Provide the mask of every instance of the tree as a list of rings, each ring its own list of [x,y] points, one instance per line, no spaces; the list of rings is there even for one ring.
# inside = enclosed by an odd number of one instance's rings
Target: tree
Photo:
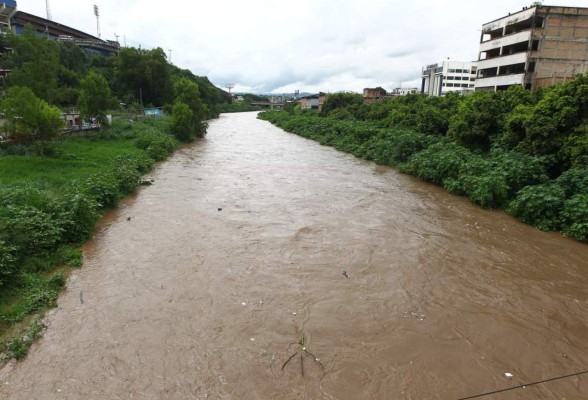
[[[50,103],[54,103],[57,95],[58,85],[58,72],[60,68],[59,57],[59,45],[56,41],[51,41],[45,37],[37,35],[33,29],[27,26],[24,32],[21,36],[11,36],[10,43],[13,48],[13,52],[3,64],[13,70],[7,79],[8,86],[22,86],[31,89],[36,96]]]
[[[142,99],[143,104],[151,104],[157,106],[162,106],[171,102],[172,98],[170,67],[167,61],[165,53],[160,47],[152,50],[145,50],[133,48],[123,48],[120,52],[116,61],[114,81],[116,90],[118,97],[128,102]]]
[[[573,80],[563,84],[553,86],[547,89],[542,97],[534,108],[531,116],[525,125],[526,129],[526,136],[525,141],[527,146],[533,154],[556,154],[562,149],[568,136],[581,130],[581,126],[588,118],[588,74],[576,76]],[[588,131],[584,130],[584,135]],[[563,163],[561,159],[557,161]]]
[[[81,88],[79,102],[79,107],[83,117],[96,117],[100,122],[104,122],[105,118],[105,114],[109,107],[111,98],[110,89],[105,78],[91,70],[81,82]]]
[[[7,95],[0,103],[6,122],[4,126],[4,130],[9,133],[11,138],[16,141],[27,142],[32,142],[36,140],[49,140],[55,137],[64,123],[59,109],[38,98],[29,88],[23,87],[12,87],[7,90]]]
[[[322,114],[326,116],[336,109],[340,108],[344,108],[353,105],[359,105],[363,104],[363,99],[362,95],[354,93],[337,93],[330,95],[323,105]]]
[[[193,114],[189,107],[185,104],[179,101],[174,104],[173,111],[171,130],[172,134],[179,140],[183,142],[188,142],[194,138],[193,121]]]
[[[203,121],[209,116],[208,108],[201,100],[197,84],[190,80],[185,78],[181,78],[174,83],[174,90],[177,104],[179,102],[187,105],[192,114],[191,121],[191,130],[194,136],[199,137],[203,137],[206,131],[206,125]]]

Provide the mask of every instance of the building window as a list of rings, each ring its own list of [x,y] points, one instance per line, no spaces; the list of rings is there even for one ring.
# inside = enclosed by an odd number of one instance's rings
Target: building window
[[[454,87],[454,84],[452,83],[447,83],[447,87]]]
[[[450,73],[454,73],[457,71],[454,69],[449,69],[448,72]]]
[[[461,87],[465,87],[464,88],[468,87],[468,84],[461,84]]]

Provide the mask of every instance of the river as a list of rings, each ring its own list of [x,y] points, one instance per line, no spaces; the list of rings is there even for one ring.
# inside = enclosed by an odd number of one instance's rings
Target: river
[[[84,248],[84,267],[72,274],[57,308],[47,314],[47,330],[23,361],[6,366],[0,374],[0,399],[27,399],[455,399],[588,370],[588,246],[552,233],[541,232],[499,211],[484,210],[435,186],[291,134],[256,119],[256,113],[228,114],[210,123],[207,138],[180,150],[151,173],[155,185],[144,188],[100,221],[95,237]],[[485,397],[490,399],[588,399],[588,375],[580,375]]]

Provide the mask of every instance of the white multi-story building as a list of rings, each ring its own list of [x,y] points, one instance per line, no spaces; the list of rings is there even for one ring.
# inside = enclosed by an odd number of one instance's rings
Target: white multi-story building
[[[526,7],[522,10],[490,22],[483,25],[479,50],[478,73],[475,90],[502,90],[514,85],[521,85],[529,89],[547,86],[573,78],[574,74],[586,72],[588,61],[588,8],[547,6]]]
[[[441,96],[451,92],[458,92],[464,94],[474,92],[477,67],[475,62],[445,60],[445,61],[424,67],[422,71],[422,78],[421,93],[436,96]]]

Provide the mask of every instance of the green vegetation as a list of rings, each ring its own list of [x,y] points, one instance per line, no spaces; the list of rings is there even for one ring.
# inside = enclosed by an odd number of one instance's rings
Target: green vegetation
[[[219,110],[223,113],[247,112],[256,111],[260,111],[264,108],[260,106],[251,105],[250,102],[266,102],[270,100],[267,97],[253,94],[242,94],[242,100],[234,100],[230,103],[221,105]]]
[[[150,50],[131,48],[122,48],[117,56],[108,57],[87,53],[71,43],[54,41],[36,33],[27,26],[24,33],[19,36],[10,34],[0,37],[0,44],[13,49],[11,53],[4,54],[0,61],[0,67],[12,71],[3,84],[7,87],[27,87],[39,98],[51,105],[63,108],[80,107],[86,116],[102,117],[105,111],[117,108],[120,103],[142,107],[171,107],[176,101],[175,84],[182,79],[188,80],[196,86],[200,99],[206,106],[206,111],[202,116],[206,119],[218,116],[220,106],[231,101],[228,94],[210,83],[206,77],[199,77],[188,71],[169,64],[164,51],[160,47]]]
[[[91,237],[96,221],[103,212],[116,206],[118,201],[132,192],[143,183],[142,175],[148,171],[156,161],[168,157],[181,143],[170,133],[171,120],[167,117],[134,123],[117,120],[106,130],[87,138],[71,138],[53,143],[50,154],[38,155],[35,146],[13,145],[0,150],[0,335],[32,313],[41,313],[46,309],[54,306],[60,290],[65,283],[68,270],[82,265],[79,245]],[[17,335],[6,341],[4,351],[8,351],[15,357],[21,357],[31,344]],[[27,324],[25,332],[33,328]],[[23,334],[27,339],[32,334]]]
[[[0,36],[0,44],[14,50],[0,58],[0,67],[12,71],[2,83],[7,95],[0,100],[0,112],[5,122],[1,129],[11,141],[0,143],[0,335],[12,336],[4,341],[4,354],[16,358],[24,356],[34,338],[43,329],[39,321],[30,323],[30,314],[41,314],[55,303],[69,270],[82,264],[79,245],[91,237],[96,221],[104,211],[116,206],[119,200],[132,192],[141,184],[148,184],[141,177],[154,163],[169,156],[181,143],[206,135],[207,119],[217,117],[221,106],[231,101],[227,93],[213,86],[206,77],[200,77],[169,64],[164,51],[159,48],[150,50],[122,48],[117,56],[106,57],[87,53],[72,44],[52,40],[27,28],[22,36],[9,35]],[[104,129],[86,138],[76,138],[62,132],[64,124],[60,109],[78,108],[84,119],[101,122]],[[137,119],[136,115],[114,120],[111,127],[106,126],[106,114],[123,115],[126,111],[125,104],[134,110],[145,107],[161,107],[169,116],[152,120]],[[13,332],[24,323],[24,332]]]
[[[359,103],[359,95],[337,93],[328,99],[321,114],[294,109],[290,111],[268,111],[260,114],[260,118],[265,119],[289,131],[366,159],[397,168],[401,171],[442,186],[453,193],[466,196],[473,202],[486,208],[503,208],[521,220],[543,230],[557,230],[580,241],[588,242],[588,74],[568,82],[532,92],[516,87],[500,92],[476,92],[467,96],[452,94],[442,97],[410,95],[368,105]]]
[[[225,104],[221,105],[220,110],[221,113],[233,113],[242,112],[261,111],[264,109],[260,106],[257,106],[249,104],[244,101],[238,102],[235,101],[229,104]]]
[[[36,140],[48,140],[54,138],[58,133],[60,128],[63,124],[60,111],[58,108],[51,106],[44,101],[36,97],[30,89],[25,87],[13,87],[8,89],[6,96],[0,100],[0,107],[6,120],[3,129],[11,135],[12,141],[30,143]]]

